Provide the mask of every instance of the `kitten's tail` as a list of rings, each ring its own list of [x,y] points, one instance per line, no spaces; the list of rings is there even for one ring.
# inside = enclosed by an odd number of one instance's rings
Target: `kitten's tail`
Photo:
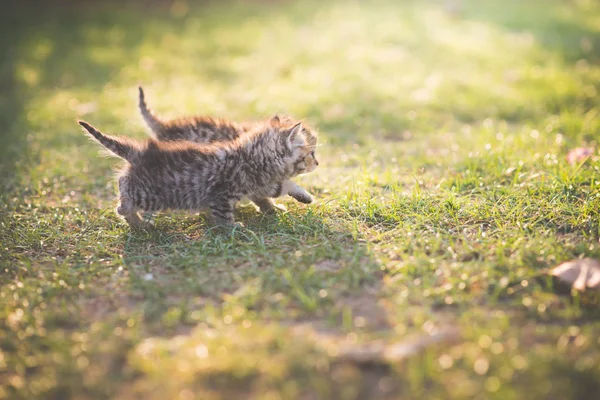
[[[155,137],[160,135],[165,128],[164,124],[148,107],[145,101],[145,97],[144,92],[141,86],[139,86],[139,108],[143,118],[145,122],[148,126]]]
[[[86,122],[79,120],[78,122],[86,131],[109,151],[131,163],[136,159],[139,152],[138,147],[135,142],[126,138],[121,138],[105,135]]]

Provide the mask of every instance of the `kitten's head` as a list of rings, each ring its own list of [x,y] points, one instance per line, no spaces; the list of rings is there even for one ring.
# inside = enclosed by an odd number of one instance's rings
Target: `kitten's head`
[[[293,167],[293,175],[297,175],[312,172],[319,164],[316,155],[317,135],[308,127],[301,123],[291,124],[289,118],[283,121],[275,115],[270,122],[272,126],[276,126],[279,130],[285,146],[290,153],[289,161]]]

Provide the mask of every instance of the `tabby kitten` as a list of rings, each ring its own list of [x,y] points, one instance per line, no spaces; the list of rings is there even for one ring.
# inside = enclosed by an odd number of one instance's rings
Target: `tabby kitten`
[[[286,192],[288,179],[299,174],[313,171],[318,165],[314,152],[316,142],[304,134],[301,123],[293,125],[273,122],[262,124],[236,139],[216,145],[198,144],[187,141],[163,142],[152,139],[141,142],[129,138],[104,135],[86,122],[78,122],[94,138],[112,153],[124,159],[127,163],[118,178],[120,204],[116,211],[134,228],[143,225],[138,211],[152,212],[167,209],[180,209],[193,210],[209,208],[219,225],[234,225],[233,206],[243,197],[256,198],[277,197]]]
[[[145,101],[145,96],[141,85],[139,91],[139,108],[144,120],[156,138],[160,141],[174,141],[185,140],[200,143],[210,143],[234,140],[253,129],[258,123],[237,123],[222,119],[200,116],[178,118],[170,121],[163,121],[154,114],[148,107]],[[285,191],[281,195],[287,194],[299,201],[306,204],[313,202],[312,196],[303,188],[291,181],[286,181],[281,183]],[[250,198],[264,213],[273,212],[274,208],[272,201],[268,198]],[[291,124],[295,123],[288,117],[273,116],[269,122],[276,124],[282,123]],[[316,144],[318,136],[303,124],[302,129],[304,135]]]

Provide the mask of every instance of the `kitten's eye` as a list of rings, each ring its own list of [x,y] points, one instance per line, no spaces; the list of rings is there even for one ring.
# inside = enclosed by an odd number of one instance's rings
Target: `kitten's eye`
[[[310,154],[311,157],[312,155],[313,159],[315,157],[315,153],[313,150]]]

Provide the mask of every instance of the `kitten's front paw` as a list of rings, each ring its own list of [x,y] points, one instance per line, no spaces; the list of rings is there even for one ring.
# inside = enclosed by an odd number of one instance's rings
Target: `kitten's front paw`
[[[276,211],[276,206],[273,204],[268,204],[270,205],[266,206],[259,207],[259,211],[264,214],[269,215],[271,215],[275,213]]]
[[[265,209],[261,209],[261,212],[266,215],[274,215],[281,212],[287,212],[287,208],[283,205],[281,204],[277,204],[273,203],[270,208]]]
[[[281,204],[274,204],[274,211],[287,212],[287,209],[285,205]]]
[[[298,201],[305,204],[309,204],[313,202],[313,198],[310,194],[306,193],[290,193],[289,195]]]

